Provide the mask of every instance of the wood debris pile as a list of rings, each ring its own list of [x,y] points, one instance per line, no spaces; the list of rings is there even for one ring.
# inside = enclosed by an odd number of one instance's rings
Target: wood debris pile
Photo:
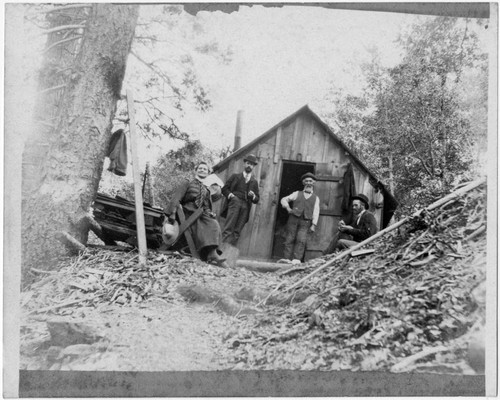
[[[304,283],[301,288],[315,293],[298,305],[290,303],[287,308],[268,305],[267,316],[251,316],[241,328],[228,333],[225,339],[239,368],[285,369],[354,370],[389,370],[396,372],[412,370],[432,372],[459,373],[474,373],[467,362],[467,348],[474,334],[484,322],[484,301],[477,295],[485,285],[486,263],[486,203],[485,184],[435,210],[413,218],[404,230],[395,231],[378,240],[375,253],[366,257],[341,260]]]
[[[46,271],[32,270],[39,278],[21,293],[21,302],[23,310],[29,314],[48,314],[67,315],[74,314],[75,310],[87,307],[95,307],[102,304],[133,305],[151,298],[158,298],[171,302],[185,301],[182,291],[179,287],[199,286],[205,288],[216,303],[223,297],[237,293],[235,300],[253,304],[252,299],[240,298],[238,290],[244,285],[248,285],[255,290],[260,287],[263,291],[267,288],[266,284],[275,284],[279,280],[278,276],[262,279],[261,275],[242,269],[224,269],[176,252],[157,252],[150,249],[146,266],[140,267],[138,263],[138,256],[136,252],[115,251],[92,246],[79,256],[62,260],[54,271]]]
[[[152,296],[161,297],[168,297],[170,291],[169,286],[181,276],[190,274],[196,266],[197,261],[189,257],[185,257],[176,252],[169,255],[164,255],[151,251],[146,267],[140,267],[137,261],[138,253],[126,253],[92,248],[88,248],[84,253],[77,257],[61,261],[61,266],[55,271],[39,272],[42,277],[23,292],[21,301],[24,309],[32,313],[38,313],[49,312],[63,315],[72,311],[67,307],[76,306],[91,306],[100,303],[133,304],[144,300]]]

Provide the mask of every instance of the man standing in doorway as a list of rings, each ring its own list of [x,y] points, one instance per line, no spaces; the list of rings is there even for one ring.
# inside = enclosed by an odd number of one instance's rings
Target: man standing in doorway
[[[220,215],[226,218],[222,235],[223,242],[236,246],[242,229],[248,220],[252,204],[257,204],[259,200],[259,190],[257,180],[252,176],[252,172],[257,163],[257,157],[250,153],[244,160],[244,172],[231,175],[222,189],[222,193],[227,199],[226,205]]]
[[[301,261],[304,255],[308,232],[314,233],[318,222],[320,210],[320,202],[318,196],[312,192],[316,179],[315,174],[307,173],[300,178],[305,188],[301,191],[296,191],[289,195],[281,199],[281,205],[288,211],[289,215],[286,228],[286,234],[284,246],[284,258],[290,260],[296,263]],[[293,208],[290,207],[290,202],[293,202]]]
[[[358,194],[357,196],[353,196],[353,202],[352,206],[353,212],[353,221],[352,225],[346,225],[343,220],[340,221],[338,229],[342,232],[352,236],[352,240],[343,238],[338,240],[337,248],[341,250],[355,246],[356,244],[365,240],[376,233],[378,232],[377,223],[375,217],[369,210],[369,199],[363,194]]]

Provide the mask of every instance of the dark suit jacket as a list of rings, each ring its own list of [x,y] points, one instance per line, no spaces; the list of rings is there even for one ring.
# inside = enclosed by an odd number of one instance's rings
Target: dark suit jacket
[[[353,240],[357,242],[361,242],[378,232],[377,222],[375,216],[367,210],[362,214],[358,225],[357,221],[357,217],[353,217],[355,219],[351,225],[354,229],[352,232],[348,232],[353,236]]]
[[[252,174],[248,184],[245,181],[245,179],[242,173],[237,173],[232,175],[231,175],[222,189],[222,194],[227,198],[230,193],[233,193],[238,190],[242,190],[247,192],[252,190],[256,195],[253,200],[249,198],[247,200],[248,204],[252,202],[255,204],[259,202],[259,190],[258,183]]]
[[[246,183],[244,178],[243,173],[236,173],[231,175],[222,189],[222,194],[226,197],[223,206],[222,204],[221,216],[225,218],[227,214],[228,203],[227,198],[230,193],[237,195],[239,194],[234,192],[238,192],[247,193],[252,190],[255,194],[255,198],[253,199],[247,198],[246,200],[249,206],[248,208],[250,209],[251,203],[257,204],[260,198],[259,193],[259,187],[257,181],[252,174],[248,184]]]

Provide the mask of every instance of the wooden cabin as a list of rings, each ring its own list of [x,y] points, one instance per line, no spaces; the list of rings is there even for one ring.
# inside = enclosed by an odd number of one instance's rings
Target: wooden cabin
[[[354,174],[355,193],[364,193],[370,200],[370,211],[375,214],[381,230],[388,224],[398,204],[393,197],[376,177],[346,146],[322,120],[306,105],[245,146],[239,149],[213,167],[214,172],[225,182],[231,174],[243,171],[243,158],[250,153],[256,154],[259,161],[253,172],[259,183],[260,199],[258,204],[252,206],[249,222],[245,225],[238,243],[241,258],[270,261],[282,258],[285,229],[288,213],[280,205],[281,198],[303,188],[300,178],[305,172],[313,172],[318,179],[314,189],[320,200],[320,216],[316,232],[308,242],[304,258],[306,260],[322,255],[337,229],[338,222],[346,214],[342,210],[342,202],[344,194],[344,176],[350,163]],[[222,218],[221,228],[224,222]]]

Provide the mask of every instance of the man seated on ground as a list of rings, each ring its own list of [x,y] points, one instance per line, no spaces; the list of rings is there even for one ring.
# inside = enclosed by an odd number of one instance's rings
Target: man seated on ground
[[[300,178],[304,186],[303,191],[296,191],[289,195],[281,199],[281,205],[288,211],[289,215],[286,228],[286,234],[284,246],[284,259],[293,260],[294,263],[300,263],[304,254],[308,232],[313,233],[318,222],[320,210],[320,202],[318,196],[312,192],[316,178],[312,173],[306,173]],[[290,206],[290,202],[293,202],[293,210]]]
[[[369,210],[369,202],[367,197],[361,193],[356,196],[353,196],[353,221],[352,225],[346,225],[343,220],[340,221],[338,231],[351,235],[352,240],[343,238],[338,240],[337,248],[343,250],[355,246],[356,244],[365,240],[374,234],[378,232],[377,223],[374,215]]]
[[[378,232],[377,223],[374,215],[369,210],[369,199],[363,194],[358,194],[357,196],[353,196],[353,201],[352,205],[353,213],[353,221],[351,225],[346,225],[343,220],[340,221],[338,229],[339,232],[335,235],[327,249],[323,253],[328,254],[332,253],[336,250],[342,250],[352,247]]]
[[[190,181],[186,181],[177,188],[168,206],[164,211],[170,221],[174,222],[178,204],[182,205],[186,218],[187,218],[199,209],[203,210],[200,216],[189,229],[193,237],[195,246],[202,260],[225,267],[225,258],[221,257],[222,252],[219,249],[221,238],[221,230],[219,225],[212,210],[212,198],[210,190],[205,184],[205,180],[209,173],[209,167],[207,163],[201,161],[195,169],[195,178]]]

